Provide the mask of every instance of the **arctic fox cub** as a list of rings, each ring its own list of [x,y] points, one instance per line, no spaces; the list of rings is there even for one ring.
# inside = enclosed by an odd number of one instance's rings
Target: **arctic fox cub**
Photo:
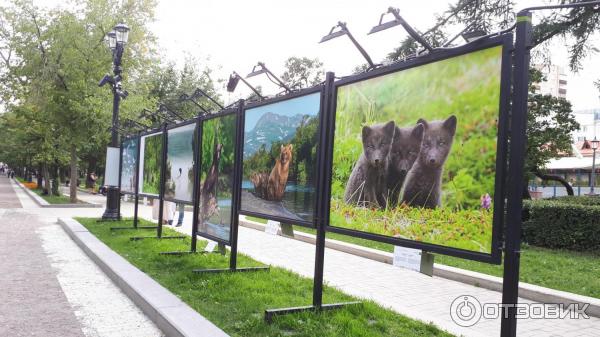
[[[434,121],[428,122],[422,119],[417,122],[424,126],[424,132],[420,152],[413,166],[407,176],[402,201],[411,206],[429,208],[435,208],[441,205],[441,188],[443,168],[444,164],[451,149],[456,130],[457,122],[456,116],[452,115],[448,119],[441,121]]]

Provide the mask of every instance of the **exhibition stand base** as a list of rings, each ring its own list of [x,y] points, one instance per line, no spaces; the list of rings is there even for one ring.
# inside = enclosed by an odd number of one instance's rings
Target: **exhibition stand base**
[[[136,227],[111,227],[110,230],[142,230],[151,229],[156,230],[157,228],[157,226],[140,226]]]
[[[188,236],[164,236],[160,237],[156,236],[140,236],[138,237],[130,237],[130,241],[135,241],[147,239],[160,239],[158,240],[167,239],[184,239]]]
[[[309,311],[318,312],[326,310],[331,310],[340,309],[346,306],[351,305],[357,305],[361,303],[357,301],[355,302],[349,302],[328,304],[324,304],[320,306],[316,306],[312,305],[308,306],[295,307],[276,309],[269,309],[265,310],[265,320],[268,324],[272,323],[274,317],[277,316],[297,313]]]
[[[195,269],[191,272],[199,274],[206,273],[217,273],[238,272],[248,272],[265,271],[269,271],[271,267],[246,267],[242,268],[233,268],[211,269]]]

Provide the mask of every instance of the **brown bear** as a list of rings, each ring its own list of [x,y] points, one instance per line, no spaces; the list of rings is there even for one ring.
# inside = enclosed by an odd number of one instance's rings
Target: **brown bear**
[[[287,182],[288,178],[290,161],[292,161],[292,155],[293,145],[289,144],[285,146],[282,144],[279,158],[276,159],[275,167],[272,170],[268,180],[267,191],[267,200],[271,200],[278,201],[282,200]]]

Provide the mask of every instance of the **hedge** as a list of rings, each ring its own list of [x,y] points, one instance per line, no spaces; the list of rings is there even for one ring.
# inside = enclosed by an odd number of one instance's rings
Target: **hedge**
[[[546,200],[553,201],[555,201],[560,203],[571,204],[585,205],[594,206],[600,206],[600,197],[578,196],[562,196],[564,197],[551,198]]]
[[[600,203],[596,198],[586,197],[570,197],[544,200],[526,201],[524,205],[523,239],[529,244],[542,247],[566,249],[578,251],[600,251]]]

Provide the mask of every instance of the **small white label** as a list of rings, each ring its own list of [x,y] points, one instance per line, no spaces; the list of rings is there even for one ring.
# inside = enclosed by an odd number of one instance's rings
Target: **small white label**
[[[126,203],[128,200],[128,196],[126,193],[123,198]]]
[[[403,247],[395,246],[394,249],[393,265],[415,271],[420,272],[421,258],[421,251],[416,249],[407,248]]]
[[[206,246],[204,250],[206,252],[213,252],[216,246],[217,246],[217,242],[213,241],[209,241]]]
[[[273,235],[277,235],[280,228],[280,222],[269,220],[268,219],[265,229],[265,233]]]

